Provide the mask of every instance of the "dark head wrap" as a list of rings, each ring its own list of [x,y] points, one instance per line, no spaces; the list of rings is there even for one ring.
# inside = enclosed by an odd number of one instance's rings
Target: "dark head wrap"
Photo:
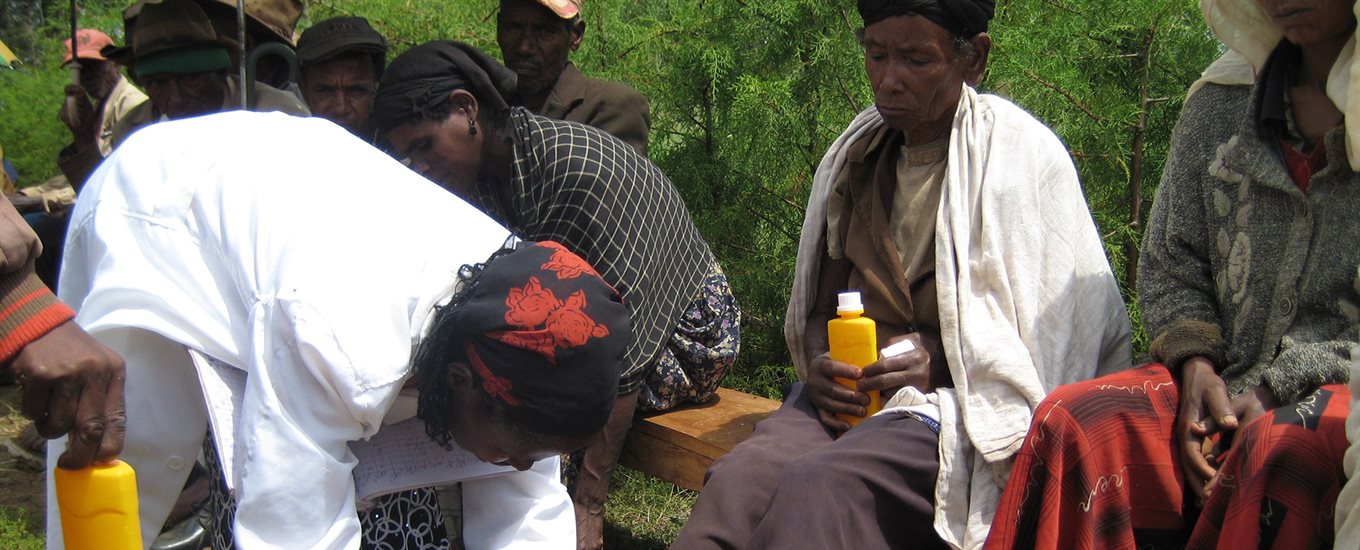
[[[890,17],[905,15],[916,15],[926,18],[958,36],[969,39],[978,33],[987,31],[989,22],[993,17],[995,5],[994,0],[858,0],[858,9],[866,27]]]
[[[600,430],[607,421],[615,401],[625,346],[633,339],[628,310],[619,295],[585,261],[556,242],[520,242],[516,248],[497,253],[485,265],[469,267],[463,288],[449,305],[441,308],[415,362],[422,381],[418,415],[427,422],[427,433],[442,445],[449,443],[448,413],[452,408],[445,369],[453,360],[467,363],[476,389],[486,394],[513,423],[545,436],[585,436]]]
[[[437,41],[420,45],[407,51],[393,60],[382,77],[372,111],[373,120],[379,132],[384,134],[399,125],[413,119],[441,119],[450,111],[445,105],[451,92],[460,89],[469,89],[483,109],[488,109],[496,121],[508,116],[509,105],[516,96],[516,74],[476,48],[462,43],[447,41]]]

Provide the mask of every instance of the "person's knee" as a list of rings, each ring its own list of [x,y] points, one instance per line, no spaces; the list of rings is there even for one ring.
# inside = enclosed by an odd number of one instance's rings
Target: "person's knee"
[[[854,469],[846,467],[846,463],[839,463],[831,458],[832,454],[814,451],[801,456],[788,463],[780,474],[778,480],[778,491],[782,498],[801,498],[805,495],[825,494],[824,489],[830,487],[842,487],[853,486],[860,482]]]

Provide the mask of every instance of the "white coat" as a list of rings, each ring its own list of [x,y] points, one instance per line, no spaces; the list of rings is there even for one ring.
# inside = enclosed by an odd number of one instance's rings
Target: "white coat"
[[[149,545],[165,520],[202,445],[208,416],[186,346],[247,371],[248,379],[235,441],[236,543],[241,548],[357,548],[360,538],[351,470],[357,463],[346,442],[374,435],[410,373],[408,363],[435,306],[451,297],[460,265],[483,261],[507,239],[507,231],[471,206],[327,121],[269,113],[232,112],[150,126],[119,147],[89,180],[72,214],[59,295],[78,311],[77,322],[127,359],[128,432],[123,457],[137,471],[143,541]],[[470,482],[464,486],[465,538],[468,548],[571,548],[575,541],[573,511],[552,458],[528,470]],[[59,516],[49,485],[48,547],[61,547]],[[60,439],[49,446],[50,466],[65,446]]]

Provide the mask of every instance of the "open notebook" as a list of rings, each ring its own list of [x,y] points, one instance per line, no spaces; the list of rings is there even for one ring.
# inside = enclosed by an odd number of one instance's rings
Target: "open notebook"
[[[360,509],[367,507],[375,497],[404,490],[445,484],[512,472],[514,468],[482,462],[469,452],[455,446],[450,450],[445,450],[426,436],[422,420],[413,417],[391,424],[386,424],[369,440],[353,441],[348,444],[359,461],[353,473],[356,495]],[[236,446],[239,419],[248,375],[245,371],[191,349],[189,353],[198,372],[209,414],[210,424],[228,487],[234,491],[238,468]]]

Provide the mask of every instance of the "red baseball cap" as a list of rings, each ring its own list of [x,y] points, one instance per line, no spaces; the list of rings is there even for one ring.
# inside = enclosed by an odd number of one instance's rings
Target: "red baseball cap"
[[[579,15],[582,4],[582,0],[535,0],[540,4],[548,8],[563,19],[572,19]]]
[[[95,60],[107,60],[100,52],[103,48],[114,44],[113,40],[106,34],[96,29],[81,29],[76,32],[77,46],[76,54],[80,59]],[[73,60],[71,38],[63,41],[65,52],[61,66],[65,66]]]

